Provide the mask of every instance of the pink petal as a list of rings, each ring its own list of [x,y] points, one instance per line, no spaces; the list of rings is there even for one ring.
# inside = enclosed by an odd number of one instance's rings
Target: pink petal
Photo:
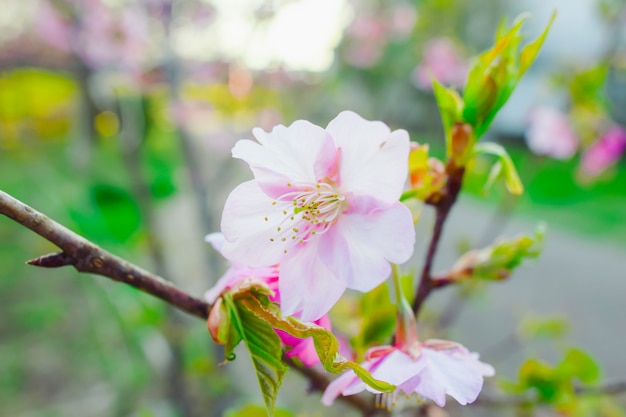
[[[276,198],[288,191],[294,191],[286,185],[291,184],[295,187],[302,183],[315,184],[317,180],[323,178],[334,162],[336,151],[332,138],[320,127],[303,120],[298,120],[288,127],[277,125],[269,134],[257,127],[253,132],[259,143],[249,140],[240,140],[233,149],[233,157],[245,160],[250,166],[262,189],[272,197]]]
[[[342,393],[344,389],[350,385],[356,380],[359,380],[355,373],[351,370],[349,370],[330,383],[327,387],[322,396],[321,400],[323,404],[327,406],[331,406],[336,398]]]
[[[297,357],[305,366],[310,367],[320,362],[320,360],[315,349],[314,343],[312,338],[308,338],[301,341],[290,349],[287,353],[287,357]]]
[[[217,251],[221,253],[223,245],[224,245],[225,241],[224,235],[223,234],[218,232],[214,232],[209,234],[205,236],[205,241],[211,244],[213,248]]]
[[[427,363],[421,357],[416,360],[399,350],[394,350],[382,360],[379,366],[372,372],[372,376],[375,378],[389,383],[398,386],[417,375],[423,370]]]
[[[289,249],[296,243],[290,240],[282,242],[277,231],[285,218],[283,210],[293,210],[292,202],[280,202],[276,203],[262,191],[256,181],[249,181],[241,184],[231,192],[225,204],[223,212],[221,226],[225,239],[222,249],[223,256],[232,261],[253,267],[271,266],[279,263],[284,255],[284,251]]]
[[[424,397],[432,399],[438,406],[444,407],[446,400],[446,394],[450,395],[462,405],[475,401],[483,386],[483,373],[478,365],[475,357],[471,355],[452,351],[440,351],[424,348],[422,352],[424,358],[428,363],[420,375],[402,386],[403,390],[412,390]]]
[[[334,238],[334,242],[325,248],[329,253],[325,258],[332,270],[336,271],[349,288],[365,292],[369,291],[379,285],[389,276],[391,269],[389,262],[400,264],[406,262],[413,254],[415,239],[415,232],[411,213],[406,206],[398,202],[384,209],[371,209],[376,206],[369,201],[364,201],[359,209],[368,209],[366,213],[357,212],[344,213],[335,226],[337,230],[335,234],[328,232],[329,238]]]
[[[291,251],[291,255],[283,260],[280,266],[279,287],[281,298],[281,312],[286,316],[301,312],[301,321],[310,321],[317,320],[329,311],[345,291],[346,286],[324,260],[320,256],[320,247],[324,245],[326,234],[318,238],[297,246]]]
[[[390,131],[389,127],[380,121],[367,121],[355,113],[348,111],[344,111],[331,121],[326,129],[331,135],[337,147],[342,149],[340,173],[341,186],[343,190],[357,194],[372,195],[384,202],[389,203],[397,201],[402,192],[408,171],[409,136],[407,132],[403,130]]]

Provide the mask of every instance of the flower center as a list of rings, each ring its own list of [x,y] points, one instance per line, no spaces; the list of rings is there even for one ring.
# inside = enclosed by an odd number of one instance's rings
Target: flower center
[[[295,241],[299,243],[304,243],[310,240],[316,235],[320,235],[328,231],[344,210],[346,205],[346,197],[333,184],[322,181],[314,185],[297,186],[297,190],[288,192],[280,196],[271,204],[275,205],[279,202],[291,201],[292,207],[282,211],[283,218],[276,229],[276,235],[269,240],[273,242],[281,242]],[[294,187],[292,183],[288,183],[287,187]],[[265,217],[266,222],[270,219]]]

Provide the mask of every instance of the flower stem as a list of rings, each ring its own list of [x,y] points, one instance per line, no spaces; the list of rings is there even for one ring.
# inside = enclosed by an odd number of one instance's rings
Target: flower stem
[[[443,190],[442,197],[435,202],[426,202],[433,205],[436,211],[436,215],[433,233],[426,255],[420,278],[416,296],[413,302],[412,307],[413,312],[417,318],[423,304],[430,294],[432,290],[438,287],[433,279],[432,270],[435,255],[438,248],[444,225],[452,207],[455,203],[460,192],[465,171],[465,167],[457,167],[451,160],[446,168],[448,175],[448,180]]]

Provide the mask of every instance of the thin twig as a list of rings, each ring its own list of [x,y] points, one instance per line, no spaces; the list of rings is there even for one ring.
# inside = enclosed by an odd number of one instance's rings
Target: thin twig
[[[440,285],[433,279],[432,270],[435,255],[437,251],[445,222],[446,221],[452,207],[455,203],[461,188],[464,174],[464,168],[455,167],[453,163],[447,167],[448,173],[448,180],[441,196],[436,202],[428,202],[435,207],[436,215],[433,233],[427,252],[421,274],[417,293],[412,306],[413,311],[417,317],[425,300],[433,289],[442,287],[446,285]]]

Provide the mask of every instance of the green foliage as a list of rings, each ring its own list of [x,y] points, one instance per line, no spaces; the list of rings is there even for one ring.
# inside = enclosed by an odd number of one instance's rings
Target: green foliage
[[[390,392],[394,390],[395,386],[385,382],[374,379],[367,371],[355,362],[349,361],[339,353],[339,343],[332,333],[322,327],[309,323],[304,323],[292,317],[282,318],[277,308],[270,303],[266,304],[257,298],[254,290],[249,292],[245,292],[238,296],[242,305],[251,310],[266,321],[273,327],[284,331],[295,337],[305,339],[312,336],[318,356],[326,371],[337,374],[351,369],[365,383],[376,390],[383,392]]]
[[[598,381],[600,377],[600,369],[591,356],[578,349],[570,349],[565,354],[564,358],[554,367],[537,359],[529,359],[520,367],[518,383],[509,385],[508,390],[518,393],[523,393],[530,390],[535,392],[540,403],[551,404],[562,409],[575,409],[577,396],[574,383],[575,378],[585,384],[592,384]]]
[[[227,293],[224,297],[224,305],[227,306],[233,330],[230,334],[237,332],[237,336],[229,337],[226,346],[226,354],[230,361],[234,359],[233,348],[243,339],[253,362],[261,391],[263,395],[268,415],[273,417],[276,398],[287,368],[282,362],[282,348],[280,339],[271,326],[242,303],[242,297],[237,297]],[[255,298],[261,305],[270,303],[266,295],[258,291]]]
[[[433,88],[435,96],[440,113],[446,138],[450,137],[453,125],[457,122],[463,120],[462,115],[464,104],[463,100],[455,90],[451,88],[446,88],[435,79],[433,79]],[[447,148],[448,155],[451,155],[450,143],[447,140]]]
[[[224,415],[224,417],[266,417],[266,411],[264,407],[252,404],[248,404],[237,408],[227,410]],[[293,413],[287,410],[282,409],[278,409],[274,411],[276,417],[292,417],[295,415]]]
[[[519,16],[507,32],[502,24],[497,36],[495,45],[478,56],[471,67],[463,97],[464,102],[463,115],[464,121],[473,127],[477,138],[479,138],[486,132],[497,113],[507,101],[522,76],[534,61],[556,16],[555,13],[540,36],[535,40],[520,50],[520,43],[522,39],[520,31],[527,16]]]
[[[560,317],[545,317],[526,316],[523,320],[520,326],[521,335],[528,339],[552,338],[565,336],[569,329],[569,324],[566,318]]]
[[[359,317],[362,318],[359,332],[356,336],[352,338],[351,343],[358,359],[363,358],[365,351],[373,345],[379,345],[388,343],[393,333],[395,327],[397,310],[395,304],[392,303],[389,289],[389,285],[385,282],[369,292],[364,294],[360,301],[359,310]]]
[[[349,361],[339,353],[339,343],[332,333],[324,328],[311,323],[304,323],[292,317],[282,318],[278,309],[268,298],[269,289],[251,281],[243,283],[222,297],[223,303],[216,304],[217,308],[225,308],[218,312],[211,311],[211,315],[220,314],[219,330],[215,333],[221,334],[215,341],[226,344],[225,348],[227,360],[235,360],[233,350],[243,339],[253,360],[260,386],[269,415],[273,416],[275,400],[287,367],[282,362],[282,349],[280,340],[274,329],[282,330],[297,338],[305,339],[312,336],[316,351],[326,371],[333,373],[339,373],[351,369],[367,384],[380,392],[392,392],[396,386],[375,379],[363,368],[355,362]],[[232,325],[227,327],[224,320],[229,320]],[[209,327],[214,327],[210,316]],[[224,334],[224,329],[228,329],[228,334]]]
[[[496,115],[509,98],[522,76],[534,61],[556,16],[554,14],[543,33],[535,40],[520,50],[520,43],[522,39],[520,32],[526,17],[522,16],[518,18],[510,29],[506,30],[504,25],[500,25],[494,46],[477,57],[471,67],[462,98],[453,88],[446,88],[433,79],[433,88],[445,131],[448,157],[454,159],[457,166],[465,166],[475,144],[488,129]],[[500,162],[494,167],[493,180],[503,171],[507,185],[514,193],[521,193],[521,185],[505,153],[498,151]],[[469,126],[461,136],[460,145],[453,128],[454,126]]]
[[[528,236],[524,235],[513,239],[500,241],[483,249],[470,251],[462,256],[453,267],[448,275],[450,279],[456,281],[465,279],[502,280],[507,278],[517,266],[519,266],[525,258],[537,258],[542,251],[545,228],[541,225],[536,228],[534,236]]]
[[[490,189],[497,179],[503,178],[506,188],[511,194],[518,195],[523,194],[523,185],[512,160],[508,153],[501,145],[491,142],[479,143],[474,148],[474,156],[486,154],[494,155],[498,158],[497,162],[493,165],[488,177],[483,188],[485,193]]]
[[[107,184],[96,184],[91,188],[90,193],[91,198],[98,212],[99,216],[103,221],[107,230],[119,241],[123,242],[129,239],[141,226],[141,215],[138,205],[129,192],[122,188]]]

